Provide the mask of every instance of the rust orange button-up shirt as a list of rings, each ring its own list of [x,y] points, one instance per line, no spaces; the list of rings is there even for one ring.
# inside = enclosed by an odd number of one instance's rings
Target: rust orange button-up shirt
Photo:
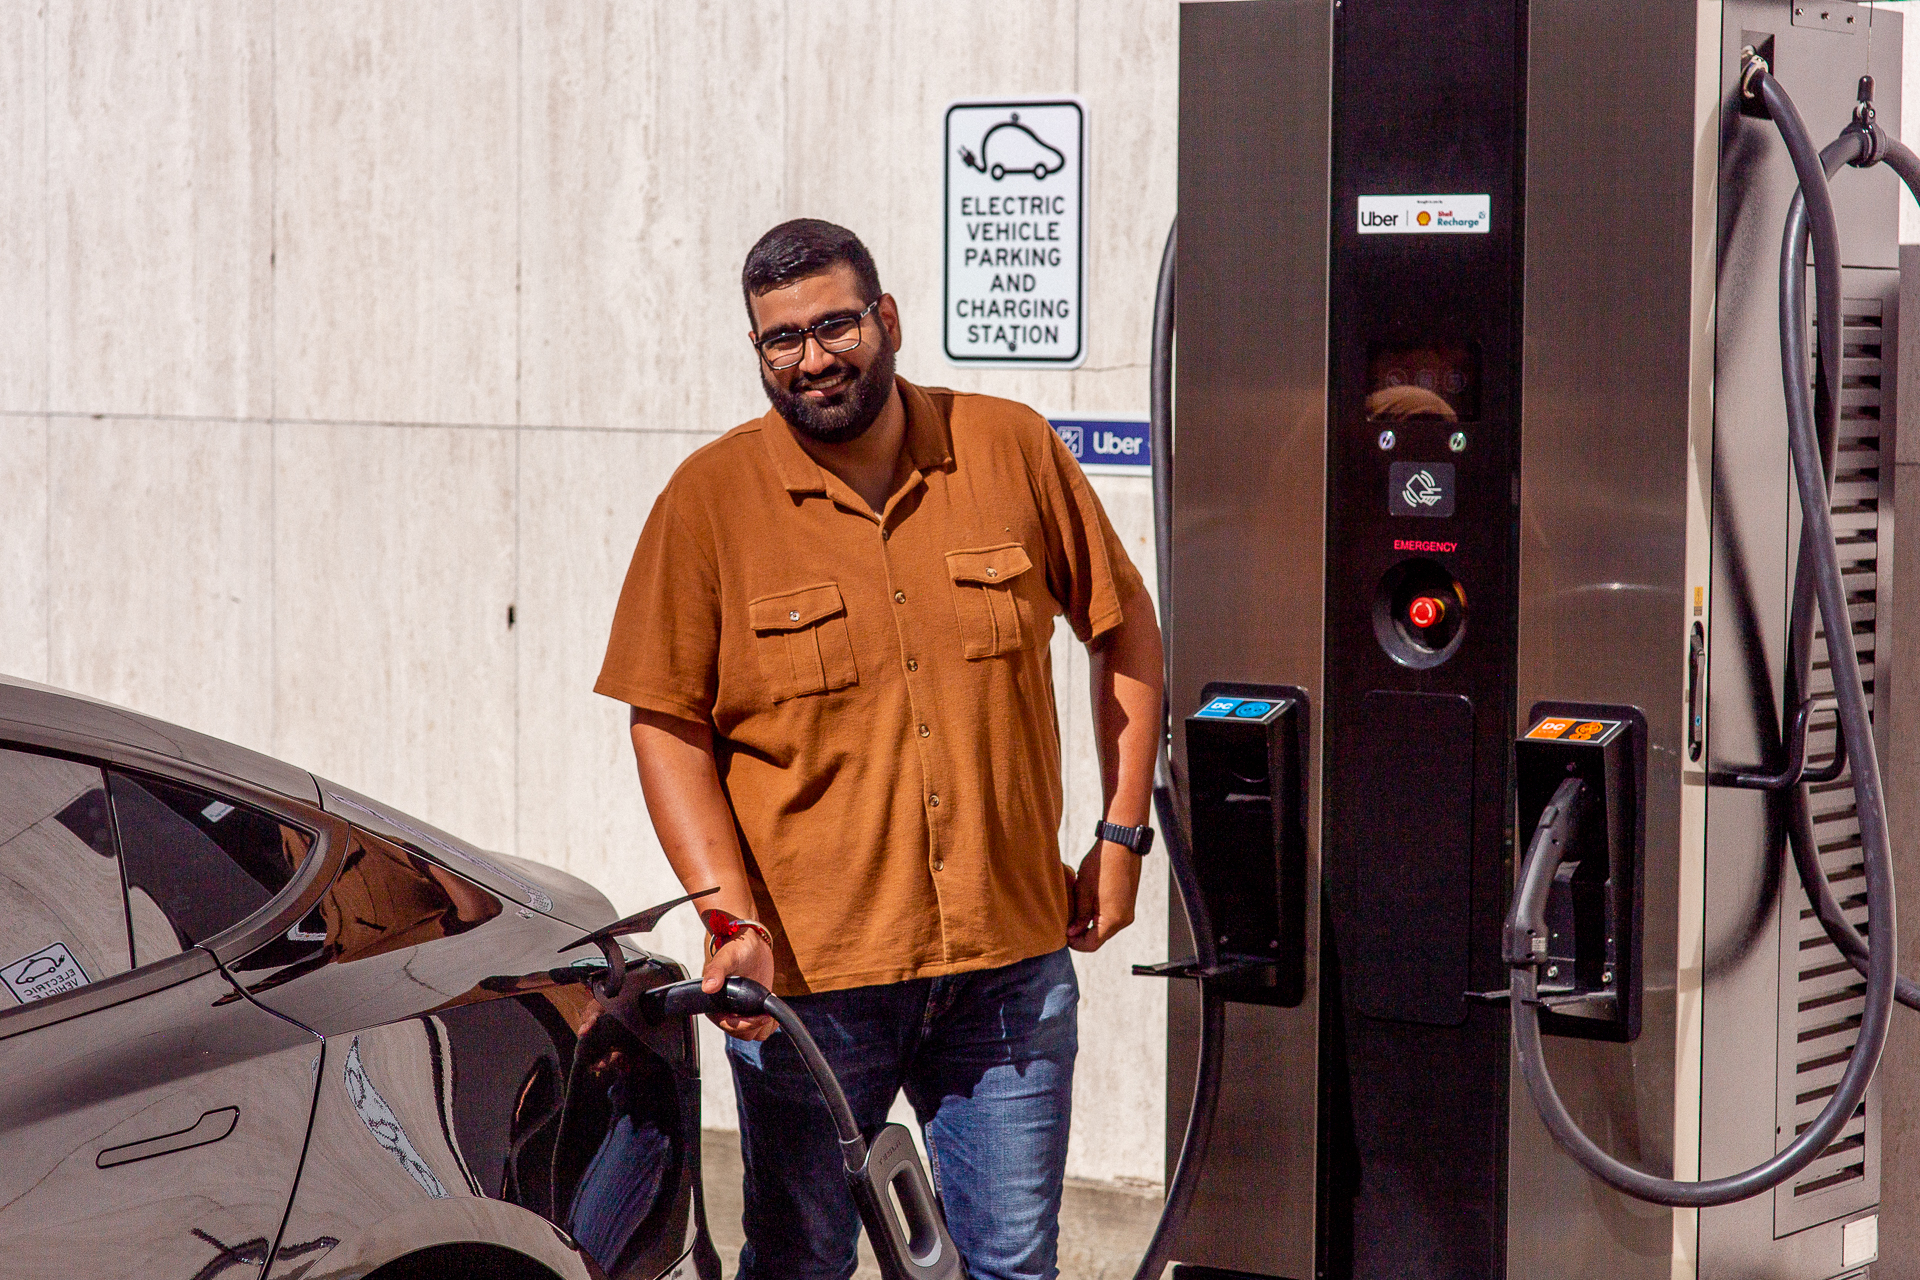
[[[996,967],[1059,949],[1070,914],[1056,841],[1063,795],[1048,640],[1059,615],[1087,642],[1120,624],[1123,606],[1145,607],[1141,581],[1077,464],[1039,414],[1009,401],[900,383],[910,473],[877,517],[860,497],[810,458],[774,411],[692,454],[671,479],[645,523],[619,602],[597,691],[638,707],[712,725],[721,777],[736,816],[757,913],[774,934],[778,991],[798,994]]]

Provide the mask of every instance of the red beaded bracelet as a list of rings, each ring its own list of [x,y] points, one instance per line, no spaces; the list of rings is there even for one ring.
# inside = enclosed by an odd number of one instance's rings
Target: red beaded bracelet
[[[711,908],[701,912],[701,919],[708,933],[707,949],[710,956],[721,945],[731,941],[744,932],[756,932],[771,949],[773,940],[770,930],[758,921],[737,917],[722,909]]]

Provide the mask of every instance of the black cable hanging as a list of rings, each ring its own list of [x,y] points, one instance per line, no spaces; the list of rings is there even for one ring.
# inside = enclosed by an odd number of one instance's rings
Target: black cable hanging
[[[1223,1075],[1226,1028],[1225,1000],[1213,980],[1198,977],[1201,1008],[1195,1086],[1180,1154],[1167,1185],[1162,1212],[1133,1280],[1158,1280],[1170,1261],[1174,1233],[1187,1216],[1209,1151]],[[1159,614],[1163,636],[1171,633],[1173,568],[1172,561],[1172,369],[1175,322],[1177,219],[1165,241],[1154,306],[1150,382],[1150,430]],[[1175,881],[1194,941],[1195,970],[1209,970],[1219,965],[1218,943],[1200,887],[1171,751],[1171,652],[1169,647],[1163,677],[1163,720],[1153,799]]]
[[[1821,863],[1811,814],[1807,784],[1834,781],[1846,759],[1843,739],[1834,760],[1820,776],[1808,776],[1790,789],[1787,835],[1796,870],[1818,921],[1841,955],[1863,976],[1868,973],[1869,947],[1837,901]],[[1821,153],[1822,167],[1829,178],[1847,165],[1865,168],[1884,161],[1920,197],[1920,159],[1900,141],[1878,131],[1872,103],[1872,77],[1863,77],[1852,124]],[[1814,549],[1807,527],[1802,527],[1789,628],[1789,663],[1786,686],[1788,705],[1793,705],[1808,686],[1812,657],[1813,572],[1809,566]],[[1816,404],[1825,485],[1830,493],[1834,473],[1839,404],[1839,363],[1829,355],[1841,351],[1838,325],[1832,335],[1822,331],[1817,355]],[[1797,190],[1788,214],[1788,232],[1796,260],[1804,262],[1809,233],[1804,196]],[[1920,984],[1900,975],[1896,980],[1895,1000],[1906,1007],[1920,1011]],[[1803,287],[1804,270],[1792,282]],[[1795,300],[1804,315],[1804,295]],[[1813,698],[1800,704],[1811,708]]]
[[[1864,963],[1867,985],[1860,1033],[1838,1086],[1819,1116],[1771,1159],[1740,1173],[1695,1182],[1659,1177],[1621,1162],[1594,1144],[1569,1114],[1548,1074],[1539,1024],[1538,967],[1546,950],[1546,894],[1588,797],[1579,779],[1567,779],[1546,807],[1529,844],[1506,932],[1513,1037],[1523,1079],[1547,1128],[1562,1148],[1596,1178],[1634,1198],[1675,1207],[1711,1207],[1752,1197],[1786,1181],[1820,1156],[1863,1101],[1885,1046],[1897,986],[1893,869],[1880,774],[1857,656],[1850,642],[1828,645],[1840,731],[1852,768],[1852,782],[1863,847],[1870,915]],[[1815,249],[1816,311],[1823,357],[1840,349],[1840,261],[1837,225],[1824,164],[1790,98],[1762,59],[1750,52],[1742,65],[1741,94],[1764,105],[1792,159],[1800,187],[1782,242],[1780,332],[1790,451],[1803,520],[1802,569],[1828,637],[1850,637],[1851,629],[1828,501],[1825,454],[1806,378],[1805,274],[1808,239]],[[1836,161],[1868,165],[1884,159],[1911,185],[1920,177],[1920,161],[1898,143],[1877,133],[1869,111],[1829,150]],[[1837,363],[1823,361],[1824,412],[1837,405]]]

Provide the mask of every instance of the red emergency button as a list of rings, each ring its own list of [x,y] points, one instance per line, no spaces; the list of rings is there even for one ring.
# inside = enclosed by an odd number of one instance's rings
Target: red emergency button
[[[1408,607],[1408,618],[1413,626],[1422,630],[1430,629],[1436,625],[1445,617],[1446,605],[1442,599],[1430,596],[1422,596],[1414,599]]]

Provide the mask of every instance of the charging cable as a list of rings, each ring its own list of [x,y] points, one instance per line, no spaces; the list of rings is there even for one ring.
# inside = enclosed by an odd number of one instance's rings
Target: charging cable
[[[1809,238],[1815,251],[1817,321],[1823,359],[1840,351],[1840,259],[1837,223],[1824,165],[1794,105],[1763,59],[1749,52],[1741,78],[1741,94],[1759,103],[1776,126],[1794,165],[1800,189],[1782,241],[1780,333],[1790,452],[1803,522],[1801,573],[1809,577],[1826,635],[1840,730],[1851,765],[1870,912],[1863,967],[1867,979],[1860,1033],[1834,1093],[1816,1119],[1766,1162],[1739,1173],[1692,1182],[1660,1177],[1621,1162],[1597,1146],[1570,1116],[1548,1073],[1539,1021],[1538,975],[1547,952],[1546,897],[1586,801],[1583,782],[1567,779],[1542,813],[1527,849],[1502,948],[1509,965],[1513,1038],[1523,1080],[1546,1127],[1561,1147],[1597,1179],[1634,1198],[1674,1207],[1709,1207],[1751,1198],[1791,1178],[1823,1154],[1863,1101],[1884,1049],[1897,987],[1894,879],[1882,784],[1833,531],[1822,448],[1807,380],[1804,280]],[[1838,162],[1885,159],[1912,187],[1920,178],[1920,158],[1874,129],[1869,112],[1829,152]],[[1829,386],[1826,405],[1838,401]]]

